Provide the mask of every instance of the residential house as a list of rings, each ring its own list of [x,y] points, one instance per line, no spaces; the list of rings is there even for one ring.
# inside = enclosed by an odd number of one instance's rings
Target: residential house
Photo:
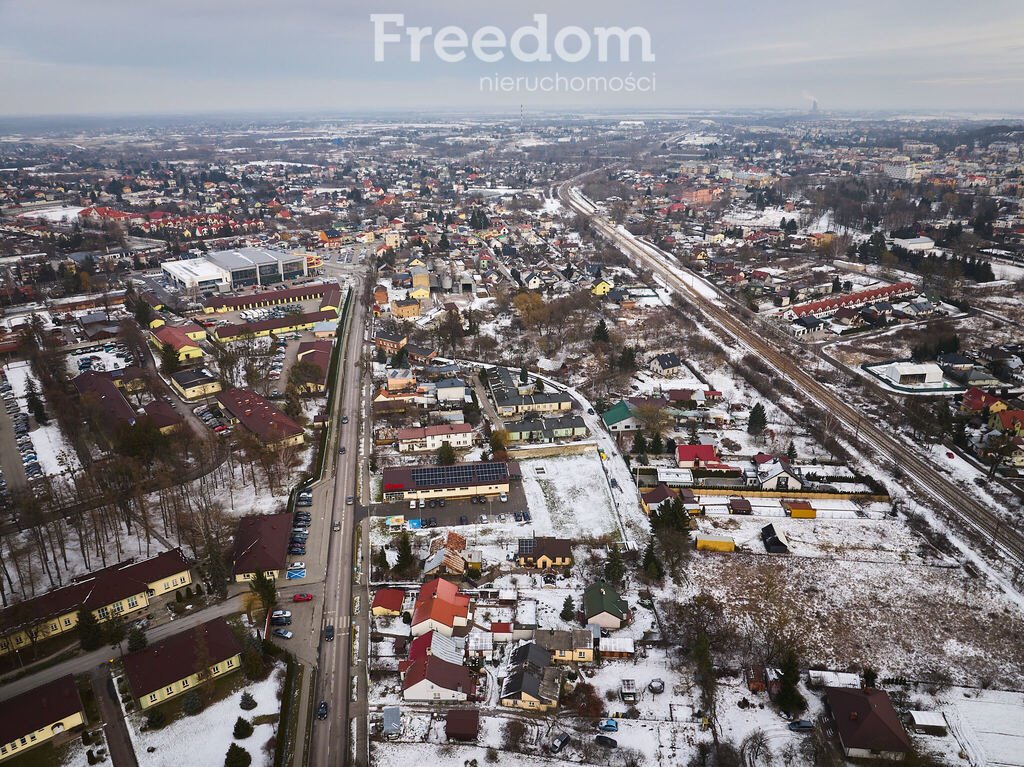
[[[585,629],[562,630],[548,629],[539,629],[534,634],[534,642],[550,653],[552,662],[559,663],[592,663],[594,659],[593,636],[589,630]]]
[[[371,606],[371,612],[373,616],[378,617],[386,616],[391,617],[399,616],[401,614],[405,596],[405,590],[397,588],[381,588],[376,591],[373,598]]]
[[[825,691],[825,706],[837,732],[843,752],[847,758],[903,761],[913,748],[903,725],[888,696],[884,691],[870,688],[860,688],[856,689],[828,687]]]
[[[632,432],[643,429],[643,424],[634,415],[632,409],[625,400],[621,400],[600,415],[609,431],[613,433]]]
[[[1009,433],[1018,436],[1024,435],[1024,410],[1005,410],[991,415],[989,423],[990,427],[1004,433]]]
[[[468,595],[460,594],[457,587],[453,584],[440,578],[436,578],[422,585],[415,601],[410,633],[415,637],[434,630],[450,637],[458,630],[465,630],[472,616],[471,599]]]
[[[0,702],[0,763],[13,758],[35,747],[51,741],[61,735],[85,725],[86,721],[84,710],[73,675],[69,674]]]
[[[719,457],[716,448],[712,445],[700,444],[698,445],[678,445],[676,449],[676,461],[678,467],[694,470],[698,469],[711,472],[729,471],[730,472],[737,471],[736,467],[731,466],[722,462]]]
[[[375,348],[383,352],[388,355],[394,355],[407,345],[407,336],[402,334],[385,330],[378,330],[375,334],[374,340]]]
[[[518,545],[517,561],[520,567],[532,567],[543,570],[547,570],[556,567],[570,567],[573,563],[572,543],[570,540],[551,537],[519,538]]]
[[[678,375],[682,364],[677,354],[673,352],[669,353],[658,354],[651,360],[650,369],[655,374],[666,377],[674,377]]]
[[[630,621],[631,615],[628,605],[612,586],[603,581],[598,581],[588,587],[585,591],[583,597],[583,607],[586,623],[596,625],[606,629],[618,629]]]
[[[787,457],[783,456],[777,457],[761,453],[754,457],[755,468],[751,484],[756,484],[761,490],[801,490],[803,483],[798,473],[791,465]]]
[[[462,665],[450,662],[441,657],[428,654],[418,659],[407,668],[402,679],[403,699],[407,701],[470,701],[475,695],[475,681],[469,669]]]
[[[409,298],[408,299],[396,300],[391,300],[391,311],[393,316],[400,319],[411,319],[421,316],[421,306],[419,301],[415,299]]]
[[[535,643],[529,642],[520,645],[512,650],[500,691],[500,702],[502,706],[542,712],[558,708],[561,674],[559,669],[551,664],[551,654]]]
[[[123,661],[126,678],[140,709],[146,709],[196,688],[209,681],[238,670],[241,666],[241,646],[224,618],[215,619],[173,635],[126,656]]]
[[[472,426],[468,424],[443,424],[424,427],[408,428],[398,430],[396,437],[399,452],[433,452],[446,443],[456,449],[467,449],[472,447],[475,441],[475,432]]]
[[[504,426],[510,442],[520,442],[549,443],[558,440],[577,440],[585,437],[590,433],[582,416],[566,415],[558,417],[525,419],[517,422],[507,421]]]
[[[221,382],[213,376],[205,368],[191,368],[171,374],[170,379],[172,388],[184,399],[190,401],[213,395],[221,390]]]
[[[203,357],[203,351],[189,333],[188,326],[165,326],[151,332],[150,340],[159,355],[164,346],[169,346],[176,352],[178,361],[182,363]],[[205,338],[205,332],[200,328],[202,332]]]
[[[464,404],[469,392],[469,388],[464,381],[458,378],[446,378],[436,382],[435,387],[435,395],[439,405],[453,405],[460,406]]]

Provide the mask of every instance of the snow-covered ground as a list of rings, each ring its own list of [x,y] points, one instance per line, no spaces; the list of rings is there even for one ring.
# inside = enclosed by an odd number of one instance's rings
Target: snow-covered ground
[[[941,742],[950,740],[967,754],[971,767],[1024,767],[1024,693],[993,690],[964,689],[953,687],[939,697],[937,709],[944,714],[950,727],[950,735],[943,739],[924,738],[923,742],[936,750],[942,746]],[[951,751],[948,743],[943,750]]]
[[[523,477],[522,483],[536,531],[541,534],[554,534],[564,537],[588,536],[597,537],[618,533],[608,483],[601,465],[602,461],[595,448],[582,454],[524,460],[517,452],[510,455],[519,462]]]
[[[279,663],[267,678],[260,682],[244,687],[257,701],[257,707],[251,711],[243,711],[239,705],[242,689],[237,690],[226,698],[211,705],[196,716],[185,716],[157,731],[140,731],[144,716],[137,712],[128,715],[128,730],[140,765],[147,767],[181,767],[185,765],[221,765],[230,743],[235,742],[251,754],[253,767],[269,767],[273,762],[273,754],[265,753],[264,746],[276,733],[277,723],[256,725],[252,736],[236,742],[231,735],[238,716],[247,719],[280,713],[279,692],[285,667]]]

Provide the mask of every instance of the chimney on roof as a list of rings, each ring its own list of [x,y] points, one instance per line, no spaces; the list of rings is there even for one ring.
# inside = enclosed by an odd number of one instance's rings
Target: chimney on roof
[[[849,717],[850,721],[854,721],[854,722],[858,720],[858,712],[856,711],[851,711]]]

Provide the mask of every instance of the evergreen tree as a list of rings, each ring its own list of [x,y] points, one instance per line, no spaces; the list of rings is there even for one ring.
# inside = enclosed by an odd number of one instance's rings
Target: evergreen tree
[[[437,464],[444,466],[453,465],[456,461],[456,454],[454,449],[448,441],[442,443],[436,452],[436,456]]]
[[[254,731],[253,725],[246,719],[241,717],[237,717],[233,730],[233,737],[236,739],[244,739],[250,737]]]
[[[252,758],[248,751],[233,743],[229,747],[225,758],[224,767],[250,767],[252,762]]]
[[[573,600],[571,595],[566,597],[561,611],[560,616],[563,621],[572,621],[575,616],[575,609]]]
[[[148,640],[144,631],[139,626],[134,626],[128,631],[127,640],[127,648],[129,652],[136,652],[145,648],[148,644]]]
[[[698,426],[696,421],[691,421],[688,425],[687,441],[689,445],[695,445],[699,444]]]
[[[625,569],[622,556],[617,547],[611,546],[608,557],[605,563],[604,574],[605,580],[614,585],[620,583],[625,573]]]
[[[160,357],[161,371],[167,376],[174,374],[180,369],[180,361],[177,353],[170,344],[165,343],[161,347]]]
[[[747,429],[748,434],[759,436],[765,430],[767,423],[765,409],[761,403],[756,403],[750,412]]]
[[[406,531],[400,534],[398,541],[398,558],[395,567],[396,572],[401,573],[407,572],[413,563],[413,556],[410,537]]]
[[[653,581],[661,581],[664,576],[664,568],[661,562],[658,558],[655,552],[653,542],[650,542],[645,550],[642,563],[644,573],[648,580]]]
[[[255,709],[258,704],[254,697],[247,691],[242,693],[240,701],[240,708],[247,711]]]
[[[609,343],[609,332],[605,321],[602,317],[599,321],[592,334],[592,341],[595,343]]]
[[[648,446],[648,451],[659,456],[663,451],[663,444],[661,432],[656,432],[651,439]]]
[[[798,456],[795,444],[792,440],[788,445],[786,454],[788,459],[791,463],[796,461]]]
[[[520,384],[525,385],[528,383],[528,373],[526,367],[521,367],[519,376],[519,380]]]
[[[78,615],[78,621],[77,625],[81,648],[86,651],[96,650],[103,645],[103,632],[91,610],[85,609],[80,609]]]
[[[635,454],[641,454],[646,453],[648,449],[646,440],[643,435],[643,433],[639,431],[635,433],[634,440],[631,452]]]
[[[665,443],[664,451],[666,454],[673,455],[676,453],[677,443],[673,438],[668,438]]]
[[[788,648],[784,654],[780,666],[780,689],[776,699],[776,703],[782,711],[794,716],[798,715],[806,709],[806,701],[798,690],[799,675],[800,675],[797,656],[794,650]]]

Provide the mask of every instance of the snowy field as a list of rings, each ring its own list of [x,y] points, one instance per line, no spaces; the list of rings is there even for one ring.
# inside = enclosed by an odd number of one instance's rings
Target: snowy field
[[[596,449],[583,454],[525,460],[514,454],[523,475],[522,483],[536,531],[540,534],[553,534],[564,537],[598,537],[618,534],[608,482]]]
[[[144,717],[137,712],[127,716],[129,733],[140,765],[144,767],[181,767],[185,765],[221,765],[230,743],[235,742],[251,754],[253,767],[269,767],[273,762],[273,754],[265,754],[264,745],[276,734],[277,724],[260,724],[255,727],[253,735],[243,740],[233,742],[232,733],[236,719],[240,716],[247,719],[280,713],[279,689],[282,683],[284,667],[278,664],[266,679],[244,688],[256,699],[258,705],[253,711],[243,711],[239,705],[242,688],[193,717],[184,716],[161,730],[141,732],[140,727]],[[239,672],[236,676],[239,684],[244,682]]]
[[[1012,767],[1024,767],[1024,693],[989,690],[967,690],[960,688],[952,688],[940,698],[939,708],[945,715],[950,727],[950,736],[968,754],[971,766]]]
[[[69,468],[76,470],[81,467],[77,455],[65,439],[55,419],[51,415],[51,419],[47,425],[38,427],[29,432],[40,466],[45,474],[52,475],[60,474]],[[5,370],[13,391],[23,412],[27,412],[26,395],[29,377],[35,382],[36,390],[40,391],[39,383],[31,373],[29,362],[15,362],[6,366]]]

